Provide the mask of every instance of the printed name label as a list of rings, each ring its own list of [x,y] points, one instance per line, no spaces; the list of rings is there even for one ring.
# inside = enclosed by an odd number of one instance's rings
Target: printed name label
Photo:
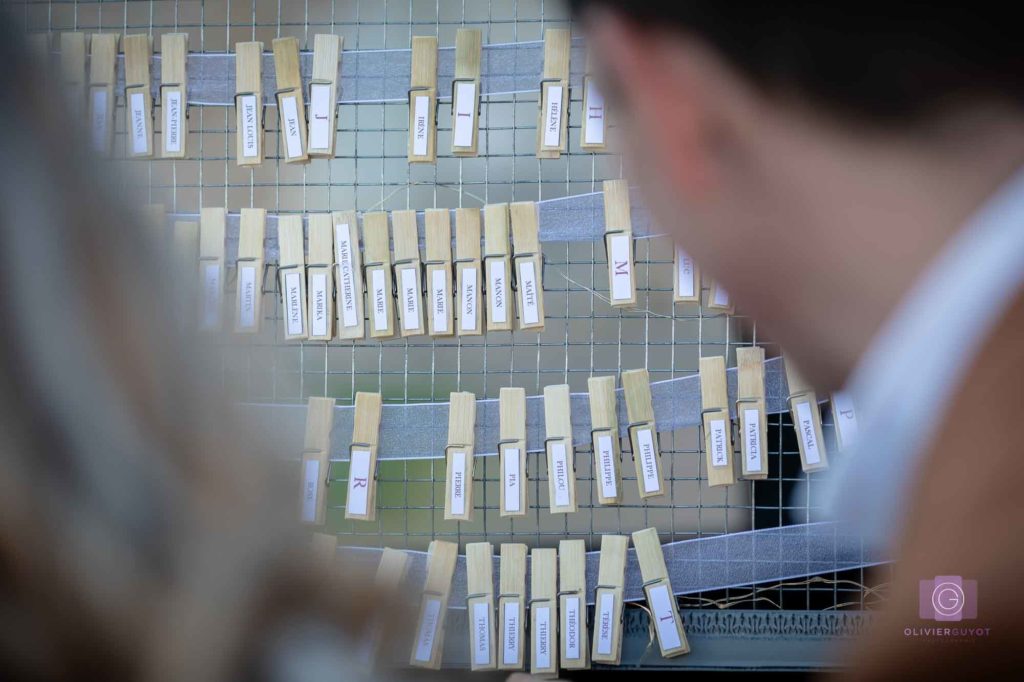
[[[148,125],[146,113],[146,99],[149,95],[145,93],[134,92],[130,96],[129,106],[130,110],[132,153],[137,155],[148,153]]]
[[[656,624],[659,641],[663,650],[671,650],[682,646],[675,620],[675,613],[672,607],[672,598],[666,585],[662,584],[650,588],[648,592],[650,606]]]
[[[796,406],[798,421],[798,429],[804,448],[805,459],[808,464],[815,464],[820,463],[820,454],[814,426],[811,407],[808,402],[800,402]]]
[[[580,647],[580,598],[574,596],[565,598],[565,609],[563,626],[564,630],[565,658],[569,660],[579,660],[581,656]]]
[[[220,320],[222,295],[221,274],[221,266],[215,263],[205,265],[203,272],[204,289],[202,319],[202,326],[208,330],[219,326]]]
[[[347,510],[350,514],[367,515],[368,511],[368,484],[371,475],[370,468],[370,451],[363,449],[352,450],[349,476],[347,502]]]
[[[317,490],[319,475],[319,460],[310,459],[305,461],[303,480],[302,521],[307,522],[315,522],[316,518],[317,496]]]
[[[357,298],[353,252],[353,243],[349,224],[345,223],[335,224],[335,238],[336,260],[338,267],[339,290],[338,302],[342,315],[342,323],[344,327],[356,327],[359,322],[357,311]]]
[[[504,452],[504,469],[503,474],[505,501],[504,512],[520,512],[521,485],[520,476],[520,448],[505,447]]]
[[[466,267],[461,270],[460,297],[460,330],[465,331],[474,331],[477,327],[478,292],[477,287],[477,268]]]
[[[547,100],[545,104],[545,112],[543,138],[543,146],[550,148],[560,148],[561,126],[561,119],[563,111],[563,87],[559,85],[550,85],[546,91]]]
[[[682,297],[692,297],[696,296],[696,286],[694,274],[694,266],[692,258],[681,249],[676,248],[677,278],[677,287],[678,295]]]
[[[284,129],[280,132],[285,135],[286,146],[286,150],[288,158],[295,158],[303,155],[300,127],[303,123],[299,120],[296,96],[290,96],[281,98],[282,116],[282,125]]]
[[[730,298],[728,292],[720,285],[716,284],[712,303],[717,306],[726,307],[730,306]]]
[[[758,409],[744,409],[742,424],[743,442],[746,448],[746,463],[748,472],[762,472],[762,448],[760,432],[760,415]]]
[[[92,114],[91,122],[92,140],[94,150],[103,153],[107,152],[107,146],[109,119],[108,99],[106,90],[102,88],[96,88],[91,91]]]
[[[661,480],[658,471],[657,455],[651,429],[647,428],[636,431],[636,436],[642,468],[644,493],[658,492],[661,488]]]
[[[485,602],[478,602],[473,605],[473,630],[474,636],[473,659],[474,665],[489,665],[491,657],[490,627],[490,611],[489,604]]]
[[[488,287],[490,308],[489,312],[491,321],[495,323],[507,323],[507,292],[506,265],[503,260],[495,260],[490,263],[489,270]]]
[[[309,293],[312,305],[311,336],[327,336],[329,328],[328,302],[330,294],[328,290],[328,275],[323,272],[309,274]]]
[[[536,277],[535,263],[531,260],[525,260],[519,264],[519,280],[522,308],[521,313],[524,324],[539,324],[538,289]]]
[[[459,516],[464,515],[466,511],[466,487],[469,483],[466,479],[466,452],[462,451],[454,451],[451,455],[451,486],[450,507],[452,515]]]
[[[595,619],[595,626],[597,630],[597,641],[596,652],[601,655],[611,655],[613,643],[613,629],[616,621],[614,611],[615,595],[610,592],[602,592],[599,599],[598,610]]]
[[[309,130],[309,148],[317,150],[325,150],[329,148],[331,137],[330,120],[333,107],[331,100],[331,86],[327,84],[312,84],[310,91]]]
[[[285,275],[286,330],[289,337],[303,334],[303,306],[301,288],[301,274],[292,272]]]
[[[554,505],[558,507],[570,506],[569,483],[569,467],[565,444],[560,442],[550,443],[551,455],[551,470],[549,474],[552,478],[554,490]]]
[[[519,602],[509,601],[504,604],[502,619],[502,665],[513,665],[518,664],[520,644],[520,613]]]
[[[602,435],[597,437],[599,469],[601,492],[603,498],[617,498],[617,489],[615,477],[615,468],[613,443],[611,435]]]
[[[400,295],[402,307],[402,326],[404,331],[420,330],[419,299],[420,299],[417,272],[416,268],[408,267],[402,270],[400,275],[401,289]]]
[[[426,156],[428,153],[428,115],[430,98],[427,96],[415,96],[414,101],[413,142],[413,156]]]
[[[550,617],[550,607],[534,607],[534,628],[535,648],[534,652],[535,668],[540,669],[548,669],[552,667],[551,660],[551,643],[552,637]]]
[[[442,268],[432,270],[431,277],[430,304],[433,320],[433,326],[435,333],[448,333],[448,316],[449,294],[447,289],[448,279],[446,271]]]
[[[457,82],[455,95],[456,103],[454,127],[454,147],[472,147],[473,141],[474,124],[476,113],[476,84],[472,82]]]
[[[182,150],[181,143],[182,99],[180,90],[165,90],[163,141],[165,151],[169,153],[180,153]]]
[[[426,599],[423,608],[423,612],[417,637],[415,660],[422,662],[429,662],[432,656],[435,637],[441,609],[440,599]]]
[[[241,329],[253,329],[256,325],[256,305],[258,292],[256,288],[257,268],[251,265],[239,267],[238,276],[238,324]]]
[[[726,443],[726,431],[725,420],[721,419],[709,419],[709,432],[712,466],[717,467],[725,467],[729,465]]]
[[[389,326],[389,319],[387,304],[387,297],[391,295],[387,290],[385,272],[381,269],[375,269],[371,275],[371,280],[373,295],[373,310],[374,330],[381,332],[387,331]]]
[[[610,244],[611,296],[613,301],[629,300],[633,299],[633,293],[631,269],[632,265],[630,254],[630,235],[612,235],[609,240]]]
[[[585,121],[584,144],[604,145],[605,135],[605,104],[603,95],[592,80],[588,79],[587,86],[587,109],[585,113]]]
[[[259,157],[260,113],[256,95],[244,95],[239,98],[242,131],[243,135],[242,156],[246,158],[254,158]]]
[[[858,434],[858,425],[852,397],[847,392],[834,392],[832,396],[833,419],[840,433],[842,444],[846,447],[853,443]]]

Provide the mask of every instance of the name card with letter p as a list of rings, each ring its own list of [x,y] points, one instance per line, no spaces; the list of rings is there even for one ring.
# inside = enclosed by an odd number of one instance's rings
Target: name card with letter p
[[[432,36],[414,36],[412,40],[411,55],[411,75],[409,95],[409,130],[408,163],[434,163],[436,159],[437,52],[437,38]]]
[[[226,210],[220,207],[207,207],[200,210],[200,248],[199,252],[200,270],[200,305],[199,328],[204,331],[219,331],[222,325],[223,315],[223,301],[225,262]]]
[[[279,285],[282,303],[282,316],[284,328],[284,339],[289,340],[306,339],[308,335],[307,292],[303,221],[300,215],[279,215],[278,220],[279,263],[278,268]]]
[[[472,157],[477,156],[479,123],[478,116],[480,92],[481,33],[479,29],[463,29],[456,32],[455,72],[452,95],[452,156]]]
[[[725,365],[723,356],[700,357],[699,372],[701,387],[702,411],[702,424],[704,432],[708,486],[732,485],[735,481],[731,418],[729,413]]]
[[[114,135],[114,115],[115,109],[114,90],[116,78],[116,66],[118,42],[118,34],[114,33],[92,34],[89,67],[89,82],[88,107],[91,148],[99,154],[107,156],[111,154]]]
[[[188,127],[188,102],[186,61],[188,50],[188,33],[168,33],[161,36],[161,76],[160,93],[162,129],[161,154],[163,158],[186,158]]]
[[[343,37],[332,34],[316,34],[314,40],[312,77],[309,88],[309,115],[307,141],[307,152],[310,157],[319,157],[330,158],[334,156],[338,90],[337,85]]]
[[[525,516],[527,512],[526,451],[526,401],[524,389],[519,387],[502,387],[499,392],[499,467],[501,474],[501,485],[499,495],[499,515],[503,517]]]
[[[522,670],[525,662],[525,648],[524,644],[526,595],[526,565],[527,549],[526,545],[517,543],[503,543],[500,547],[498,613],[498,634],[500,644],[498,648],[497,665],[498,670]]]
[[[153,151],[153,137],[151,79],[150,67],[151,53],[151,40],[148,34],[125,35],[123,41],[125,72],[125,84],[127,147],[127,156],[131,157],[142,158],[151,156]]]
[[[446,478],[444,519],[449,520],[470,521],[472,516],[473,466],[475,435],[476,395],[468,392],[452,392],[450,396],[448,438],[446,450],[447,473]]]
[[[510,215],[514,249],[512,261],[515,270],[519,326],[520,330],[543,330],[545,324],[543,292],[543,262],[540,250],[538,217],[536,205],[532,202],[517,202],[510,205]]]
[[[540,87],[540,101],[537,136],[537,159],[557,159],[567,148],[567,133],[571,36],[569,29],[546,29],[544,36],[544,60],[543,75]]]
[[[410,662],[411,666],[432,669],[439,669],[441,665],[447,608],[458,552],[458,544],[439,540],[434,540],[429,544],[427,560],[427,574],[417,621]]]
[[[425,247],[426,251],[425,272],[427,295],[427,330],[430,335],[441,336],[450,336],[454,334],[453,291],[451,237],[451,221],[449,209],[426,209],[425,214]]]
[[[585,542],[581,539],[560,541],[558,550],[560,587],[559,591],[560,633],[560,655],[561,667],[565,669],[585,669],[590,667],[587,630],[586,583],[586,553]]]
[[[383,212],[374,212],[363,215],[363,234],[365,262],[363,266],[367,292],[368,318],[371,338],[388,338],[395,335],[395,318],[390,244],[387,213]]]
[[[330,436],[333,425],[335,401],[333,398],[311,397],[308,401],[304,443],[301,464],[300,520],[305,524],[324,525],[326,510],[326,483],[329,471]]]
[[[422,271],[416,214],[415,210],[399,210],[392,212],[392,219],[394,250],[394,281],[397,289],[399,329],[401,337],[424,334],[427,330],[424,325]]]
[[[599,561],[598,582],[595,592],[595,609],[592,651],[592,660],[597,663],[620,665],[621,658],[623,598],[625,577],[625,567],[629,537],[622,535],[602,535]]]
[[[631,220],[628,182],[624,179],[604,181],[605,244],[607,256],[609,277],[609,300],[612,307],[636,306],[633,234]]]
[[[557,589],[557,551],[552,548],[535,548],[530,552],[531,568],[530,615],[531,661],[530,673],[534,675],[558,673],[558,612]]]
[[[646,498],[665,494],[666,490],[659,448],[650,387],[649,375],[646,369],[635,369],[622,372],[622,380],[629,424],[629,434],[637,475],[640,498]]]
[[[569,513],[577,511],[577,502],[570,404],[570,393],[568,385],[549,385],[544,388],[544,404],[546,433],[545,446],[547,458],[548,476],[549,505],[551,513]]]
[[[494,618],[493,547],[490,541],[466,544],[467,601],[466,602],[470,649],[470,670],[493,670],[496,666],[496,648]]]
[[[259,330],[262,318],[263,283],[265,266],[265,235],[266,213],[265,209],[249,208],[241,208],[240,215],[239,242],[236,269],[237,277],[235,315],[235,333],[253,334]]]
[[[622,498],[620,468],[621,456],[614,376],[588,378],[588,383],[595,471],[597,497],[600,504],[605,505],[618,504]]]
[[[480,209],[476,208],[459,208],[455,213],[456,247],[456,289],[458,318],[457,329],[459,336],[471,336],[482,335],[485,315],[483,307],[481,253],[480,241],[481,237]]]
[[[827,454],[822,433],[820,409],[815,391],[803,378],[791,361],[785,360],[785,368],[789,391],[788,401],[796,434],[803,471],[810,472],[828,468]]]
[[[509,223],[509,205],[504,203],[485,205],[484,210],[484,252],[485,286],[487,303],[486,322],[488,331],[510,331],[513,325],[512,310],[512,272],[510,256]]]
[[[236,44],[236,91],[234,101],[236,109],[236,161],[239,166],[262,165],[263,157],[264,110],[262,84],[262,58],[263,42],[254,42],[240,42]]]
[[[662,657],[669,658],[688,653],[690,650],[668,574],[660,541],[655,527],[633,532],[633,542],[641,572],[644,590]]]
[[[737,348],[736,354],[738,370],[736,412],[741,448],[741,467],[742,477],[746,479],[765,479],[768,475],[768,463],[765,450],[767,443],[765,394],[764,377],[764,349],[756,346]]]
[[[276,94],[279,118],[279,133],[283,160],[287,163],[306,163],[309,159],[306,149],[307,124],[305,113],[305,105],[299,65],[298,40],[293,37],[275,38],[272,43],[277,87]]]
[[[380,393],[357,392],[355,398],[353,433],[349,452],[350,464],[346,502],[345,518],[370,521],[374,520],[376,515],[376,477],[379,430],[382,412],[382,401]]]
[[[337,318],[337,335],[339,339],[356,339],[364,336],[364,284],[357,215],[355,211],[333,212],[335,281]]]
[[[845,449],[854,442],[858,434],[858,423],[854,403],[850,394],[845,391],[836,391],[831,394],[832,417],[835,426],[838,449]]]

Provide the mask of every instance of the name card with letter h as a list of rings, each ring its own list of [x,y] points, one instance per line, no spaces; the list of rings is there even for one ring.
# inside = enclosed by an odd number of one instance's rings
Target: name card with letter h
[[[500,548],[498,612],[500,627],[500,652],[497,665],[498,670],[522,670],[525,662],[525,649],[523,641],[525,619],[526,567],[527,548],[525,544],[513,543],[503,543]]]
[[[450,395],[448,444],[445,450],[447,466],[444,519],[449,520],[470,521],[472,516],[473,466],[475,434],[476,396],[472,393],[466,392],[454,392]]]
[[[586,549],[583,539],[561,540],[558,549],[560,566],[559,571],[560,588],[559,593],[559,611],[561,615],[560,638],[561,642],[560,653],[561,667],[565,669],[585,669],[590,667],[589,659],[587,629],[586,584]]]
[[[382,412],[382,399],[379,393],[356,392],[355,400],[353,434],[349,452],[350,464],[346,502],[345,518],[370,521],[375,520],[376,504],[376,478],[379,430]]]
[[[557,551],[551,548],[535,548],[530,553],[531,563],[530,620],[531,646],[531,664],[530,671],[533,675],[558,673],[558,633],[557,570]]]
[[[359,244],[357,213],[353,211],[333,212],[334,232],[337,326],[337,336],[341,339],[352,339],[361,338],[364,333],[364,314],[363,305],[364,287],[362,262]]]
[[[470,650],[470,666],[472,670],[490,670],[496,668],[495,649],[493,562],[493,545],[488,542],[466,544],[467,600],[466,604],[468,618]]]
[[[621,662],[622,623],[625,567],[629,537],[621,535],[602,535],[601,540],[598,577],[598,584],[595,591],[595,612],[592,655],[593,662],[617,665]]]
[[[623,372],[622,379],[629,423],[629,432],[638,481],[640,498],[644,498],[662,495],[666,492],[653,408],[649,376],[647,369],[636,369]]]
[[[417,621],[416,635],[410,660],[410,665],[422,668],[439,669],[441,665],[447,608],[458,552],[458,544],[434,539],[429,545],[427,560],[427,574]]]

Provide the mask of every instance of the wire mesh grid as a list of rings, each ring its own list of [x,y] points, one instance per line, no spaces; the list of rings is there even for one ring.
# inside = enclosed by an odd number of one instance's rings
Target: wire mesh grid
[[[607,304],[608,280],[603,243],[544,244],[544,281],[547,324],[544,332],[490,332],[482,336],[295,343],[284,342],[276,276],[264,278],[264,323],[260,334],[220,347],[216,373],[237,400],[296,404],[323,394],[350,405],[357,390],[380,391],[386,401],[404,403],[446,401],[451,390],[471,391],[481,398],[496,398],[502,386],[519,386],[535,396],[548,384],[568,383],[573,391],[587,391],[586,378],[646,366],[653,381],[695,374],[701,355],[724,355],[728,366],[735,366],[735,347],[757,343],[771,356],[780,352],[748,318],[672,301],[672,243],[664,236],[636,241],[637,308],[616,310]],[[451,158],[451,104],[442,97],[437,118],[439,159],[435,165],[409,165],[406,159],[408,108],[404,102],[346,104],[339,107],[335,158],[301,166],[282,163],[274,103],[268,101],[266,161],[255,169],[237,167],[234,156],[235,116],[231,107],[191,107],[186,160],[128,161],[147,201],[177,213],[197,213],[203,206],[258,207],[274,213],[474,207],[487,203],[547,199],[600,190],[602,180],[622,177],[620,159],[579,149],[581,92],[570,91],[568,152],[557,160],[536,160],[537,91],[482,98],[479,158]],[[474,469],[474,521],[443,521],[445,460],[392,460],[379,463],[377,522],[343,520],[348,463],[332,462],[326,528],[346,544],[424,549],[430,540],[524,542],[531,546],[553,546],[562,538],[583,538],[589,550],[599,549],[599,535],[656,526],[664,542],[820,519],[811,485],[801,500],[789,494],[804,478],[789,415],[769,416],[769,480],[708,488],[701,434],[696,427],[659,434],[669,495],[642,502],[637,494],[628,439],[623,441],[624,503],[612,507],[597,504],[592,451],[588,443],[575,443],[579,512],[569,515],[549,514],[546,464],[542,452],[528,455],[529,516],[511,520],[498,515],[498,458],[479,458]],[[91,2],[46,0],[6,3],[28,32],[149,33],[158,52],[162,33],[187,32],[190,52],[230,52],[236,42],[294,36],[308,50],[317,32],[343,35],[345,50],[408,48],[413,35],[437,35],[441,47],[452,46],[459,27],[480,28],[484,44],[542,40],[545,28],[572,28],[565,5],[552,0],[302,0],[159,0]],[[866,608],[873,600],[862,569],[772,589],[735,605],[745,608]],[[744,598],[750,590],[727,590],[695,596],[693,607]],[[119,93],[115,150],[126,148],[123,93]],[[824,426],[827,443],[836,442],[827,409]]]

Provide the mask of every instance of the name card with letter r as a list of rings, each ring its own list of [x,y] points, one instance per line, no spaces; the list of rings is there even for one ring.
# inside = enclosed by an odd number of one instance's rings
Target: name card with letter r
[[[302,217],[298,215],[279,215],[278,220],[278,240],[280,252],[278,272],[282,304],[282,314],[284,329],[284,339],[289,340],[307,339],[308,333],[304,234]]]
[[[333,272],[334,266],[334,234],[332,216],[328,212],[308,215],[309,233],[309,260],[307,268],[309,340],[328,341],[333,337],[334,315],[333,309],[335,297]]]
[[[764,378],[764,349],[756,346],[737,348],[736,353],[738,371],[736,411],[739,430],[742,477],[748,479],[765,479],[768,475],[768,462],[765,451],[767,443],[765,395]]]
[[[514,253],[512,259],[515,271],[520,330],[542,330],[545,324],[542,275],[542,260],[540,250],[538,217],[536,205],[532,202],[515,202],[510,205],[510,213]]]
[[[126,124],[127,136],[127,156],[141,158],[152,156],[153,148],[153,135],[151,81],[150,65],[151,55],[151,40],[148,34],[125,35],[123,42],[125,69]]]
[[[452,392],[450,396],[448,431],[448,445],[446,449],[447,470],[445,492],[445,519],[467,521],[472,518],[473,464],[475,436],[476,396],[468,392]]]
[[[456,286],[458,319],[457,328],[459,336],[474,336],[483,334],[484,320],[480,240],[481,236],[480,209],[474,208],[459,208],[455,213],[456,245]]]
[[[503,543],[500,547],[498,613],[498,634],[499,640],[497,666],[498,670],[523,670],[525,657],[524,633],[526,598],[526,565],[527,549],[526,545],[517,543]]]
[[[309,88],[308,146],[307,150],[309,157],[319,157],[330,158],[334,156],[336,121],[338,93],[337,85],[343,37],[331,34],[316,34],[314,40],[312,77]]]
[[[412,40],[411,57],[411,74],[409,98],[409,128],[408,163],[434,163],[436,159],[436,138],[437,66],[437,38],[432,36],[414,36]]]
[[[223,302],[225,258],[226,212],[222,207],[205,207],[200,211],[200,248],[199,252],[200,270],[200,305],[199,328],[204,331],[214,332],[221,330],[223,315]]]
[[[632,533],[633,542],[641,572],[645,594],[661,653],[665,659],[688,653],[690,650],[668,574],[658,534],[656,528],[649,528]]]
[[[236,118],[236,163],[241,166],[262,165],[263,158],[264,108],[262,86],[262,57],[263,43],[258,41],[242,42],[236,44],[236,92],[235,96]]]
[[[512,309],[512,290],[511,286],[512,270],[510,255],[509,222],[509,204],[489,204],[484,207],[484,252],[485,286],[487,303],[486,314],[487,331],[511,331],[513,322]]]
[[[699,365],[702,405],[702,424],[704,432],[708,486],[730,485],[735,482],[731,420],[729,411],[724,357],[720,356],[700,357]]]
[[[570,405],[570,393],[568,385],[549,385],[544,388],[544,402],[548,475],[549,506],[551,513],[569,513],[577,511],[575,468]]]
[[[458,553],[458,544],[434,539],[429,546],[427,560],[427,574],[416,624],[415,634],[410,661],[410,666],[432,669],[440,669],[448,601]]]
[[[279,134],[283,159],[287,163],[306,163],[309,159],[306,149],[307,126],[303,90],[299,67],[298,40],[293,37],[275,38],[272,43],[274,59],[277,89],[276,93],[279,118]]]
[[[371,338],[388,338],[395,335],[395,322],[391,256],[387,214],[383,212],[372,212],[363,215],[364,267],[366,281],[368,314]]]
[[[470,666],[472,670],[490,670],[496,667],[495,644],[493,562],[493,547],[490,541],[466,544],[467,608],[470,650]]]
[[[430,335],[447,336],[453,335],[454,329],[451,241],[451,221],[449,209],[426,209],[425,214],[426,282],[427,292],[427,330]]]
[[[537,159],[557,159],[567,148],[567,131],[569,92],[569,74],[571,39],[569,29],[546,29],[544,36],[544,58],[543,77],[540,88],[540,102],[537,132]]]
[[[380,393],[357,392],[355,398],[353,433],[349,452],[350,456],[350,465],[347,492],[345,518],[371,521],[375,519],[376,505],[376,476],[379,430],[382,411],[382,401]]]
[[[559,611],[561,615],[560,628],[561,639],[560,655],[561,667],[565,669],[585,669],[590,667],[590,660],[588,648],[587,619],[586,551],[585,542],[581,539],[574,540],[561,540],[559,544]]]
[[[240,212],[239,244],[236,267],[237,275],[235,314],[235,333],[254,334],[259,330],[262,319],[263,280],[265,262],[265,251],[264,247],[265,235],[266,213],[264,209],[242,208]]]
[[[303,523],[319,525],[324,524],[326,511],[326,482],[329,472],[330,435],[333,424],[335,402],[334,398],[311,397],[308,402],[304,444],[301,462],[301,489],[300,518]]]
[[[362,338],[364,334],[364,285],[357,216],[356,211],[343,211],[332,213],[334,232],[334,256],[336,299],[336,327],[338,339],[351,339]]]
[[[480,29],[459,29],[456,34],[455,71],[452,96],[452,155],[457,156],[476,156],[478,144],[478,115],[480,90],[481,34]]]
[[[786,360],[785,367],[789,391],[789,404],[798,444],[802,467],[806,473],[828,468],[827,454],[822,434],[820,409],[815,391],[803,378],[791,361]]]
[[[633,236],[631,220],[628,182],[624,179],[604,181],[605,244],[608,264],[610,305],[614,307],[636,306],[636,299]]]
[[[162,132],[161,149],[163,158],[186,158],[188,127],[188,99],[186,61],[188,50],[188,33],[168,33],[161,36],[161,78],[160,93],[162,117]]]
[[[595,487],[599,503],[603,505],[617,504],[622,500],[620,468],[621,456],[614,376],[588,378],[588,384],[592,431],[592,444],[594,456]]]
[[[524,388],[515,387],[502,387],[499,392],[499,467],[501,478],[501,486],[499,490],[499,515],[503,517],[525,516],[527,511],[526,448],[526,401]]]
[[[635,369],[622,372],[622,380],[628,415],[630,440],[636,469],[640,498],[646,498],[665,494],[666,490],[659,448],[650,387],[649,375],[646,369]]]
[[[530,622],[531,644],[531,666],[530,671],[533,675],[557,673],[558,668],[558,611],[557,588],[557,551],[552,548],[534,548],[530,554],[531,561]]]
[[[598,582],[595,592],[595,609],[592,651],[592,661],[614,665],[619,665],[621,658],[623,598],[625,575],[625,567],[629,537],[622,535],[602,535],[601,540],[598,575]]]
[[[401,337],[424,334],[426,330],[424,323],[420,254],[416,212],[412,210],[401,210],[392,212],[395,263],[394,267],[398,296],[399,328]]]

